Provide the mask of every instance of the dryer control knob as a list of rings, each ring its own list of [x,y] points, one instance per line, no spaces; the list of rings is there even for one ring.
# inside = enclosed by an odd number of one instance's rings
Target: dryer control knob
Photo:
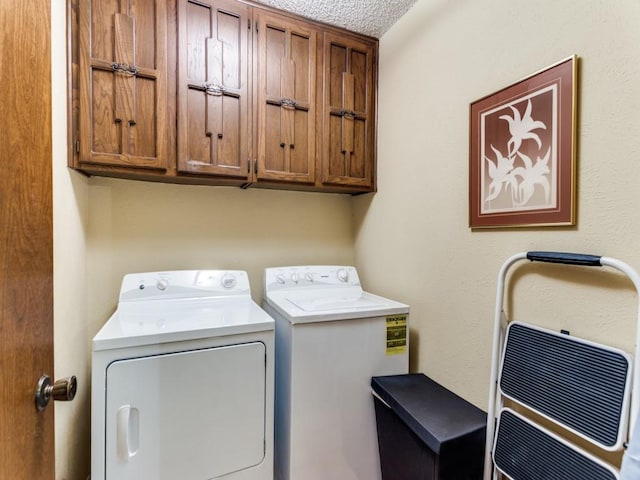
[[[167,279],[161,278],[163,279],[159,279],[156,285],[157,289],[163,291],[167,289],[169,285],[169,283]]]
[[[284,275],[282,274],[278,274],[277,273],[276,278],[277,283],[284,285],[286,283],[286,279]]]
[[[234,275],[228,273],[223,275],[221,281],[221,285],[225,288],[230,289],[236,286],[237,281]]]
[[[337,270],[337,275],[338,279],[342,282],[347,282],[349,278],[349,274],[347,270],[343,268],[341,268]]]
[[[298,273],[297,272],[293,272],[290,277],[292,282],[297,283],[299,282],[300,278]]]
[[[306,272],[304,276],[305,280],[309,282],[313,282],[314,280],[313,273],[309,272]]]

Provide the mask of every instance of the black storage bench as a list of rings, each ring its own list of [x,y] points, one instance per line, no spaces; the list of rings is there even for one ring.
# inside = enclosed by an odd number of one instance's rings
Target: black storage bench
[[[383,480],[482,480],[486,424],[486,413],[437,383],[423,374],[406,374],[371,378],[371,385],[374,395],[380,457]]]

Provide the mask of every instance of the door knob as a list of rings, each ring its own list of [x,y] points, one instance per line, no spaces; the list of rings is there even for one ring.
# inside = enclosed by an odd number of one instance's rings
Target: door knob
[[[57,380],[53,385],[51,379],[48,375],[43,375],[40,379],[37,386],[35,394],[35,400],[36,406],[39,411],[43,410],[49,403],[51,399],[59,401],[70,401],[74,399],[77,389],[77,380],[75,376],[72,376]]]

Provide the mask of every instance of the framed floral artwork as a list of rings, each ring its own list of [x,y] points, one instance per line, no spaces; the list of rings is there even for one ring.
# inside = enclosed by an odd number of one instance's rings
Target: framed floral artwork
[[[577,90],[577,56],[573,55],[518,82],[472,103],[470,107],[469,226],[473,228],[575,225],[575,189]]]

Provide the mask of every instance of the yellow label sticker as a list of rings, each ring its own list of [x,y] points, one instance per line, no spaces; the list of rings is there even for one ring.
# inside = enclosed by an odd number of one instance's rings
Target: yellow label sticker
[[[401,354],[406,352],[407,344],[407,315],[400,315],[390,316],[386,317],[386,354],[389,355]]]

